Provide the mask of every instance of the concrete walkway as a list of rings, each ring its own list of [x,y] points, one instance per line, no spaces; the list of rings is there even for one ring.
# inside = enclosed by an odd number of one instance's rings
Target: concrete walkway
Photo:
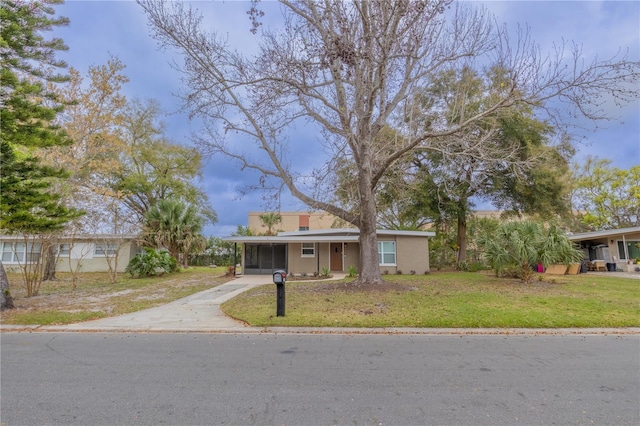
[[[40,331],[123,331],[148,332],[169,332],[242,331],[248,329],[245,324],[227,317],[219,308],[222,303],[249,289],[266,284],[272,283],[272,277],[268,275],[253,275],[240,277],[218,286],[189,296],[161,306],[123,315],[80,323],[58,326],[44,326],[36,328]],[[276,289],[274,284],[274,295]]]

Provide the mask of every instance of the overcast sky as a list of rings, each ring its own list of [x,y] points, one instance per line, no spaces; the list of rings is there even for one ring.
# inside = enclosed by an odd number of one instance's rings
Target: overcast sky
[[[181,102],[175,95],[180,89],[180,74],[170,66],[171,61],[180,59],[173,52],[159,50],[154,40],[150,37],[146,19],[139,6],[134,1],[87,1],[67,0],[66,4],[56,7],[57,14],[70,18],[70,25],[55,31],[69,47],[69,51],[60,56],[71,66],[85,73],[90,65],[104,65],[112,54],[117,57],[126,65],[125,74],[131,79],[122,92],[129,98],[156,99],[168,114],[164,119],[168,136],[176,142],[190,144],[190,134],[197,129],[197,123],[190,123],[186,116],[177,112]],[[547,49],[564,39],[582,44],[586,57],[608,58],[621,49],[630,49],[630,59],[640,61],[640,1],[514,1],[484,2],[485,6],[496,15],[497,22],[505,22],[513,29],[518,25],[529,25],[534,40]],[[247,212],[264,209],[259,193],[239,199],[237,189],[247,180],[256,177],[238,169],[237,165],[223,158],[214,158],[205,164],[202,185],[219,217],[218,225],[206,227],[206,235],[229,235],[239,225],[247,225]],[[599,123],[597,129],[579,133],[577,161],[591,155],[611,159],[616,167],[625,168],[640,164],[640,100],[614,112],[617,120]],[[248,2],[236,1],[202,1],[193,3],[205,12],[212,27],[221,33],[229,33],[239,45],[251,49],[255,39],[249,32],[250,25],[246,13]],[[284,210],[304,210],[304,206],[294,201],[282,206]],[[262,7],[276,14],[278,10],[273,2],[262,0]]]

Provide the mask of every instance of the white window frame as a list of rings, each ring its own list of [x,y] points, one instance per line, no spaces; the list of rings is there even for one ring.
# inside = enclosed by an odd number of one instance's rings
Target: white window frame
[[[114,257],[118,254],[119,244],[115,243],[95,243],[94,250],[94,257]]]
[[[69,256],[71,252],[71,244],[67,243],[63,243],[58,245],[58,250],[57,255],[60,256]]]
[[[397,266],[396,241],[378,241],[377,246],[378,244],[378,253],[379,265],[384,266]],[[393,254],[393,262],[391,263],[385,262],[385,255],[390,255]],[[389,246],[391,246],[392,250],[389,249]]]
[[[315,257],[315,243],[301,243],[301,257],[307,257],[312,258],[310,257]]]
[[[40,260],[41,252],[41,244],[31,242],[27,243],[21,242],[2,242],[2,249],[0,253],[1,259],[3,263],[12,264],[19,264],[28,263],[35,263]]]
[[[3,263],[18,263],[15,259],[17,254],[15,248],[14,243],[10,242],[3,242],[0,257]]]

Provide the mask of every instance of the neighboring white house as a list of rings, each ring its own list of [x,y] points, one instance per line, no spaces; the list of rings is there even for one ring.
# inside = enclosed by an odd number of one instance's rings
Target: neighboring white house
[[[113,268],[119,272],[123,272],[132,258],[140,251],[136,235],[94,234],[96,235],[58,236],[55,241],[57,260],[56,270],[60,272],[78,271],[83,272],[106,272]],[[26,237],[19,235],[0,235],[0,254],[3,266],[7,272],[19,272],[21,264],[30,263],[36,263],[43,255],[43,242],[34,236]]]

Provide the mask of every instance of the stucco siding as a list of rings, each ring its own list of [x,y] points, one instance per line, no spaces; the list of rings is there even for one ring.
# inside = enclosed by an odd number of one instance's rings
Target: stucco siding
[[[322,270],[322,268],[326,268],[330,269],[329,265],[330,263],[330,244],[328,243],[320,243],[319,246],[319,252],[318,252],[320,264],[320,273]]]
[[[344,251],[345,253],[343,265],[343,271],[348,272],[350,266],[355,266],[359,272],[360,267],[359,262],[359,243],[348,243],[346,246]]]
[[[409,274],[413,270],[417,274],[423,274],[429,270],[428,238],[417,237],[397,236],[396,238],[397,262],[397,270],[401,270],[403,274]]]
[[[289,243],[288,273],[298,274],[303,273],[312,274],[317,271],[318,254],[317,246],[313,257],[303,257],[301,244],[297,243]]]

